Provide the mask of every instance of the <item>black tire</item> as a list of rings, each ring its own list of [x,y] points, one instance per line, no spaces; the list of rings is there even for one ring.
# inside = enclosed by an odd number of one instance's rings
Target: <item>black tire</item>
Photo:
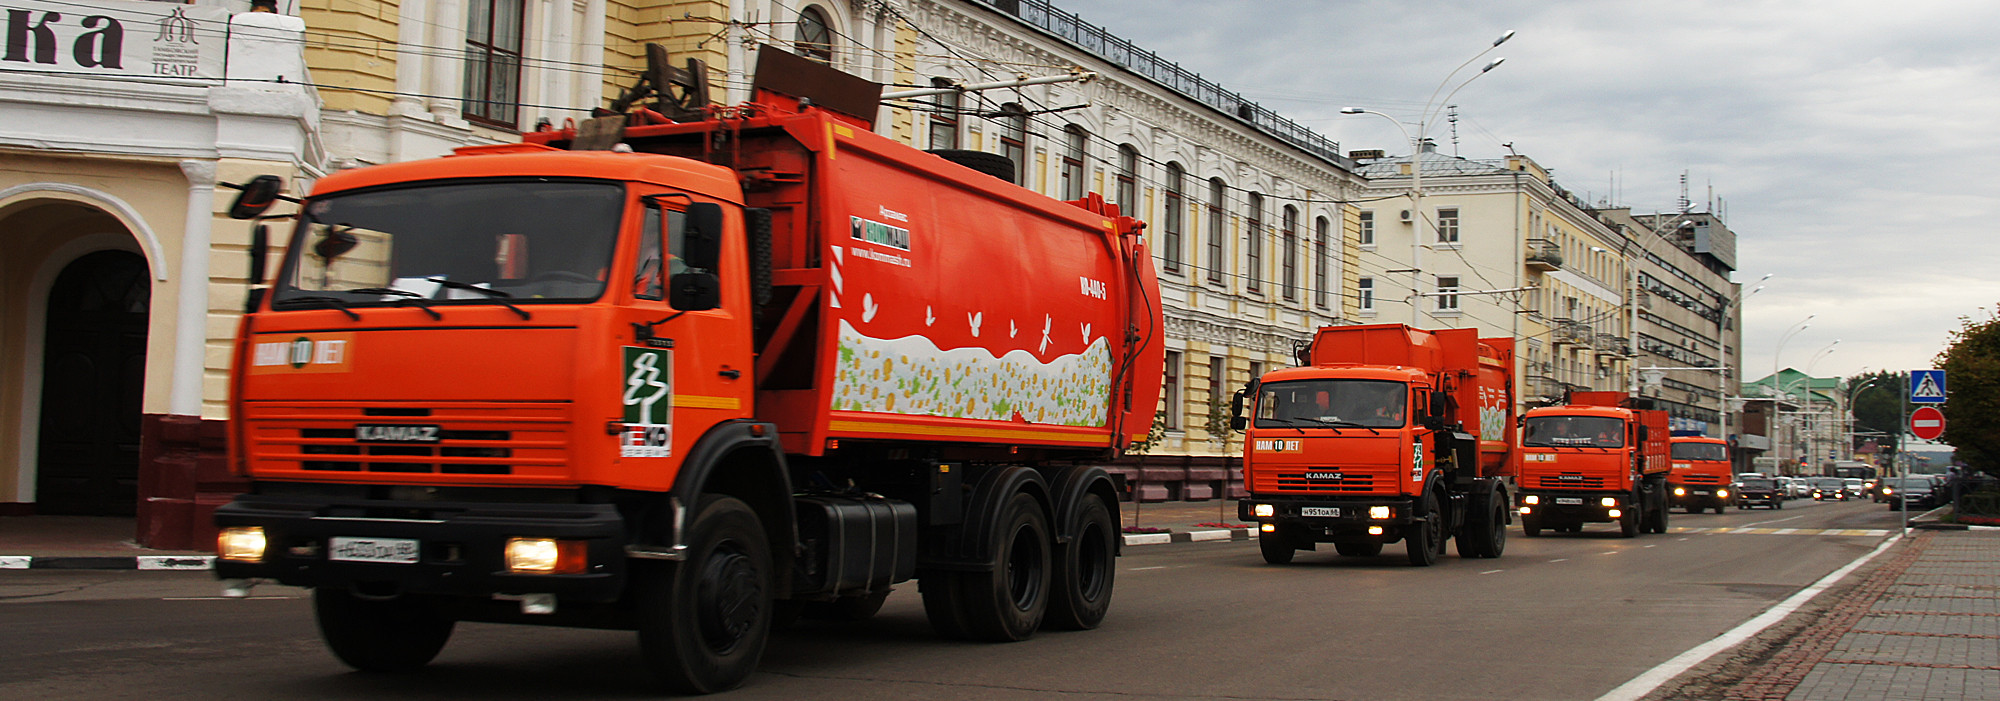
[[[1426,567],[1434,565],[1442,553],[1445,543],[1443,518],[1434,484],[1426,487],[1424,495],[1419,502],[1418,519],[1408,527],[1405,534],[1407,558],[1411,566]]]
[[[1099,626],[1109,611],[1115,577],[1115,560],[1119,535],[1115,520],[1106,504],[1097,495],[1085,495],[1078,508],[1078,528],[1069,543],[1058,548],[1053,576],[1056,594],[1051,601],[1044,625],[1063,630],[1087,630]]]
[[[1015,493],[1002,510],[990,550],[995,556],[991,572],[968,573],[962,580],[963,608],[969,636],[974,639],[995,642],[1019,641],[1030,637],[1042,623],[1052,598],[1052,539],[1041,503],[1028,493]]]
[[[1636,502],[1629,505],[1631,508],[1624,512],[1618,520],[1621,538],[1633,538],[1639,535],[1641,531],[1641,520],[1643,512],[1643,506]]]
[[[1542,527],[1538,518],[1531,516],[1524,516],[1521,521],[1525,537],[1533,538],[1540,537],[1542,532]]]
[[[1718,504],[1713,507],[1714,512],[1719,515],[1726,513],[1726,506]]]
[[[389,673],[411,671],[427,665],[440,652],[452,633],[455,621],[443,612],[439,601],[433,598],[411,595],[385,600],[373,600],[357,597],[347,590],[321,587],[313,591],[314,610],[322,636],[330,649],[342,662],[360,671]]]
[[[737,687],[755,671],[767,642],[775,607],[772,600],[774,568],[765,531],[751,508],[734,497],[710,496],[702,499],[688,528],[689,545],[686,559],[676,563],[653,563],[639,574],[637,625],[642,660],[665,685],[679,693],[704,695]]]
[[[1671,509],[1664,504],[1662,504],[1659,510],[1656,533],[1661,534],[1667,534],[1670,529],[1670,517]]]
[[[1469,523],[1464,525],[1455,539],[1458,552],[1462,558],[1498,558],[1504,552],[1506,537],[1504,504],[1494,502],[1484,513],[1471,515]],[[1498,502],[1500,498],[1498,492],[1489,496],[1491,501]]]
[[[920,573],[919,586],[926,615],[934,631],[944,638],[957,640],[970,638],[970,628],[965,615],[963,575],[956,572],[929,571]]]
[[[1783,507],[1783,500],[1777,500],[1772,502],[1772,510],[1781,510]]]
[[[800,615],[809,619],[848,622],[866,620],[878,614],[892,590],[883,590],[859,596],[844,596],[831,601],[823,601],[805,602],[800,609]]]
[[[1371,557],[1380,555],[1384,547],[1383,543],[1376,541],[1368,542],[1346,543],[1335,543],[1335,549],[1339,555],[1347,557]]]
[[[1268,564],[1277,565],[1286,565],[1292,562],[1297,550],[1281,525],[1280,530],[1267,532],[1260,530],[1258,539],[1261,555]]]
[[[1016,164],[1006,156],[974,150],[940,149],[928,152],[947,160],[991,176],[1011,183],[1016,181]]]

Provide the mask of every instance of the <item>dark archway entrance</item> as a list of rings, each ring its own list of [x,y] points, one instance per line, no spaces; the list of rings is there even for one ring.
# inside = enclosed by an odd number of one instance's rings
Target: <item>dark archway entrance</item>
[[[47,315],[37,466],[36,513],[49,514],[132,516],[136,510],[141,420],[150,283],[146,261],[139,255],[122,251],[100,251],[83,256],[65,267],[50,290]]]

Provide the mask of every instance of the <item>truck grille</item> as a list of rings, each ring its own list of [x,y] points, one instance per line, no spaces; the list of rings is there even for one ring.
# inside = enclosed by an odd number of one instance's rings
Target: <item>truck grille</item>
[[[1393,473],[1384,468],[1297,467],[1258,472],[1253,478],[1253,493],[1361,494],[1394,492],[1398,487]],[[1332,474],[1339,474],[1338,478],[1331,478]]]
[[[1570,489],[1587,490],[1602,489],[1604,485],[1604,479],[1600,477],[1581,476],[1574,473],[1566,473],[1574,476],[1570,479],[1562,479],[1560,475],[1540,475],[1536,477],[1535,486],[1542,489]]]
[[[247,405],[243,419],[249,460],[259,475],[272,476],[294,471],[325,476],[329,473],[479,476],[510,478],[557,478],[569,475],[567,456],[568,405],[559,404],[495,403],[443,403],[418,406],[351,402],[310,405],[257,402]],[[360,441],[356,426],[420,427],[423,440]]]
[[[1683,480],[1686,484],[1695,485],[1716,485],[1723,484],[1726,480],[1721,476],[1715,475],[1695,474],[1683,476]]]

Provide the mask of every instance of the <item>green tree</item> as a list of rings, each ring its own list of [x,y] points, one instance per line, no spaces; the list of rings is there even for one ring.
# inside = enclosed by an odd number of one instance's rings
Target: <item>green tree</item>
[[[1851,395],[1851,407],[1855,421],[1853,426],[1855,447],[1868,440],[1873,440],[1885,449],[1885,454],[1900,449],[1899,441],[1904,420],[1902,394],[1906,389],[1907,379],[1901,372],[1877,371],[1847,378],[1844,387]]]
[[[1949,346],[1936,357],[1936,366],[1944,370],[1948,379],[1949,397],[1943,408],[1946,418],[1946,430],[1941,440],[1955,447],[1957,457],[1974,469],[2000,476],[2000,315],[1987,310],[1982,318],[1961,317],[1962,328],[1954,331]]]

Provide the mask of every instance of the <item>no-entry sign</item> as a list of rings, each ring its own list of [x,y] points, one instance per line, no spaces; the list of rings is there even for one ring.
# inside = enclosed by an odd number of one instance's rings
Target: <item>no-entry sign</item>
[[[1916,409],[1910,416],[1910,429],[1917,438],[1925,440],[1932,440],[1938,438],[1944,432],[1945,418],[1941,411],[1933,407],[1926,406]]]

